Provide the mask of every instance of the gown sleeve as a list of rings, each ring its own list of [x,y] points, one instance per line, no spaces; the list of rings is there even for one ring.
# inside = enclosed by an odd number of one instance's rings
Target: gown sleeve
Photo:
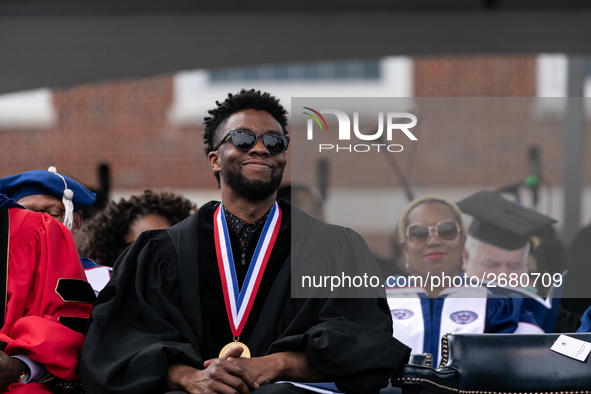
[[[538,324],[532,313],[527,308],[523,298],[515,297],[508,297],[496,298],[492,297],[487,300],[486,332],[493,333],[544,333]]]
[[[357,297],[309,298],[290,302],[301,302],[301,308],[282,336],[270,346],[269,353],[292,350],[303,351],[309,363],[319,371],[329,375],[341,391],[349,393],[360,393],[378,389],[384,386],[400,365],[408,361],[410,349],[393,337],[391,316],[385,297]],[[311,256],[317,261],[308,262],[312,267],[330,266],[337,267],[333,274],[341,269],[358,274],[378,272],[373,255],[362,238],[356,233],[348,229],[337,230],[336,234],[328,234],[328,238],[318,243],[319,247]],[[317,259],[328,260],[322,262]]]
[[[71,232],[64,226],[45,214],[39,214],[15,208],[10,210],[11,228],[7,289],[7,299],[5,323],[0,332],[0,340],[7,342],[6,353],[11,355],[24,354],[32,360],[44,365],[51,374],[64,379],[71,380],[78,378],[77,369],[78,356],[84,340],[84,333],[94,300],[94,294],[85,279]]]
[[[203,363],[193,343],[192,332],[178,307],[180,300],[178,289],[178,256],[166,231],[152,231],[143,234],[120,256],[114,266],[112,279],[99,295],[91,319],[91,324],[82,350],[81,365],[81,376],[85,393],[162,393],[169,365],[177,362],[203,369]]]

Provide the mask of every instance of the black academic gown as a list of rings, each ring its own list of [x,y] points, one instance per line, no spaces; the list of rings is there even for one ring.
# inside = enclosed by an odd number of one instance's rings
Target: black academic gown
[[[183,363],[202,370],[205,359],[200,352],[208,338],[203,338],[203,306],[200,288],[199,248],[214,248],[211,222],[216,203],[207,203],[195,214],[172,228],[143,233],[116,263],[112,279],[99,296],[91,318],[92,322],[83,348],[80,366],[83,386],[86,393],[161,393],[164,387],[168,366],[175,363]],[[254,301],[261,303],[256,321],[249,321],[253,326],[247,344],[253,357],[290,350],[303,351],[309,363],[319,371],[329,375],[341,391],[355,393],[374,391],[383,386],[401,364],[408,359],[409,349],[392,337],[391,317],[385,298],[292,298],[290,289],[291,273],[291,260],[299,261],[297,245],[312,243],[319,253],[305,253],[305,259],[318,265],[317,256],[328,256],[327,266],[355,258],[363,266],[377,269],[370,250],[360,236],[350,230],[318,221],[286,202],[281,200],[282,218],[277,244],[285,245],[285,237],[290,237],[292,217],[309,230],[293,238],[291,251],[283,261],[274,261],[273,253],[268,264],[280,264],[266,298]]]

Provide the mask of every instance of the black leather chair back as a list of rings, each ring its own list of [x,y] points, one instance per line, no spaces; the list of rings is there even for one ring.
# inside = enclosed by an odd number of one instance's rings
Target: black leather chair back
[[[416,392],[420,391],[449,392],[464,394],[503,393],[548,393],[575,392],[579,394],[591,394],[591,356],[582,362],[555,352],[550,349],[560,334],[537,334],[531,335],[509,334],[456,334],[444,336],[442,346],[442,362],[439,368],[433,369],[420,366],[405,365],[393,380],[392,384],[403,388],[403,392]],[[566,335],[591,343],[591,332]]]

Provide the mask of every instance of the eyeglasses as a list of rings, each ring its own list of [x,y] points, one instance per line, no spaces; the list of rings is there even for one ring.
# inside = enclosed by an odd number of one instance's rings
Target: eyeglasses
[[[42,213],[46,213],[48,214],[60,222],[62,222],[63,216],[65,212],[66,211],[59,208],[55,207],[51,207],[45,210],[31,210],[34,212]]]
[[[460,225],[455,221],[448,220],[439,222],[434,226],[430,226],[420,223],[409,225],[406,230],[406,236],[408,241],[415,244],[421,244],[427,241],[427,240],[433,232],[437,237],[443,241],[450,242],[457,240],[460,234]]]
[[[245,130],[232,130],[226,134],[214,149],[214,151],[217,151],[227,138],[231,135],[233,145],[238,149],[245,151],[248,151],[254,147],[258,141],[259,137],[262,138],[265,148],[272,154],[279,154],[285,152],[288,147],[290,140],[288,136],[277,134],[258,134]]]

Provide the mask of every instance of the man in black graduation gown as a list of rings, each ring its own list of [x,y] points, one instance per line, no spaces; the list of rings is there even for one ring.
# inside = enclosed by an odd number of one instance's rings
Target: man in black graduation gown
[[[82,383],[86,393],[160,393],[174,390],[200,393],[301,392],[305,390],[290,384],[264,384],[270,381],[335,382],[339,390],[349,393],[376,392],[408,357],[409,349],[393,338],[390,313],[385,298],[291,298],[291,263],[307,265],[306,272],[342,265],[356,266],[360,272],[377,272],[376,264],[365,242],[351,230],[326,224],[309,216],[283,200],[274,202],[285,166],[285,151],[288,145],[286,112],[277,99],[267,93],[244,90],[218,104],[206,119],[204,136],[209,163],[220,183],[222,203],[210,202],[182,223],[171,228],[143,233],[116,263],[113,278],[97,299],[81,360]],[[292,222],[305,229],[292,239]]]

